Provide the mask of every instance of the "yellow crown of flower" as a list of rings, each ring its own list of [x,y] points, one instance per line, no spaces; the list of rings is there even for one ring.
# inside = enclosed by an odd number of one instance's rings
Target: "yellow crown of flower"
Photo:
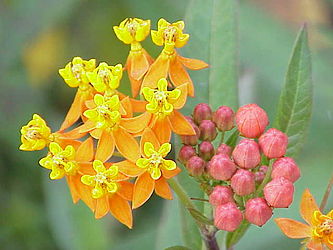
[[[113,28],[115,33],[119,40],[120,40],[126,44],[129,44],[142,41],[149,35],[150,29],[150,20],[144,20],[137,18],[127,18],[118,25],[120,26],[114,26]]]
[[[77,163],[74,161],[75,155],[75,150],[73,146],[69,145],[64,149],[62,149],[60,145],[58,143],[52,142],[51,142],[49,146],[49,151],[48,155],[40,160],[39,163],[42,167],[46,168],[51,170],[50,177],[51,180],[63,178],[66,175],[74,175],[76,174],[79,167]]]
[[[84,60],[80,57],[74,57],[73,60],[66,65],[65,68],[59,70],[59,74],[63,77],[64,81],[71,87],[76,87],[87,88],[89,81],[86,75],[87,72],[91,72],[95,69],[96,61],[95,59],[90,59],[89,61],[85,60]]]

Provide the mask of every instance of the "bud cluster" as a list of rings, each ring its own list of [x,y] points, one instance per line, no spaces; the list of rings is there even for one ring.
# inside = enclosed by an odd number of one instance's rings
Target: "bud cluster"
[[[244,220],[261,227],[271,218],[274,208],[284,208],[289,207],[293,199],[294,187],[293,183],[300,178],[300,170],[293,159],[285,156],[288,144],[288,136],[276,128],[271,128],[265,131],[269,123],[268,117],[265,111],[256,104],[250,104],[243,106],[235,113],[230,107],[221,106],[214,113],[208,104],[201,103],[195,106],[192,117],[187,117],[196,132],[195,136],[181,136],[183,146],[179,152],[179,160],[186,166],[187,172],[199,182],[209,196],[209,201],[214,209],[214,222],[216,227],[221,230],[232,231],[236,230]],[[230,140],[223,140],[227,132],[233,135],[238,132],[241,138],[239,142]],[[214,140],[219,137],[221,133],[220,144],[214,148]]]

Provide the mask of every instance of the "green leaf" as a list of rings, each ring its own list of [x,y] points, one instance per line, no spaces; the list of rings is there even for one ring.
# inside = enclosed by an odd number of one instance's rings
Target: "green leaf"
[[[195,209],[191,208],[187,208],[194,219],[195,219],[200,223],[208,225],[212,225],[214,224],[213,221],[208,218],[203,214],[199,211]]]
[[[229,146],[234,148],[237,142],[238,137],[239,135],[239,131],[236,129],[228,138],[226,141],[226,144],[229,145]]]
[[[303,26],[300,31],[296,40],[286,75],[285,83],[280,96],[276,119],[274,123],[274,127],[286,133],[289,137],[289,141],[287,155],[294,157],[301,149],[305,140],[311,118],[312,108],[313,91],[311,73],[311,60],[308,45],[306,26]]]
[[[245,220],[243,220],[243,221],[239,228],[233,232],[230,232],[227,234],[226,243],[227,248],[229,248],[236,244],[241,238],[245,233],[249,227],[250,225],[250,223]]]
[[[164,250],[191,250],[189,248],[182,246],[171,246],[173,247],[169,247]]]

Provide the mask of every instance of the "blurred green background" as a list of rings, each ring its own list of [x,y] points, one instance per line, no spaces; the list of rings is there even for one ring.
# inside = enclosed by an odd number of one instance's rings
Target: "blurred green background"
[[[97,0],[31,0],[27,1],[1,0],[0,5],[0,139],[1,143],[0,170],[0,249],[160,249],[181,244],[180,225],[177,201],[167,201],[154,197],[140,209],[134,211],[135,225],[133,230],[129,230],[109,216],[97,221],[82,203],[73,206],[65,182],[48,180],[48,172],[38,166],[38,161],[46,152],[19,152],[19,128],[30,120],[33,113],[40,113],[54,130],[58,128],[74,96],[74,90],[67,87],[56,72],[74,57],[93,58],[113,64],[125,61],[129,48],[116,39],[112,27],[127,17],[151,18],[154,29],[160,16],[172,22],[184,18],[189,1],[169,0],[123,1]],[[333,0],[245,0],[239,2],[239,22],[240,100],[241,104],[256,102],[267,110],[271,119],[273,118],[296,33],[302,22],[308,24],[313,63],[314,111],[307,143],[297,160],[304,176],[296,184],[295,201],[290,209],[275,209],[274,217],[291,217],[299,220],[298,205],[303,188],[309,188],[319,202],[332,172],[333,162]],[[299,241],[285,238],[272,220],[262,228],[252,227],[235,249],[299,249]],[[148,38],[143,44],[155,57],[160,51]],[[128,82],[125,77],[121,89],[128,93]],[[333,200],[331,196],[327,208],[333,208]],[[195,58],[195,51],[190,55]]]

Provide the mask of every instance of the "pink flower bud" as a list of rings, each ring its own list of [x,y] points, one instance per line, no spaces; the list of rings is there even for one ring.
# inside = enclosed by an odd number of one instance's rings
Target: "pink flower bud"
[[[188,145],[184,145],[180,150],[178,156],[180,162],[184,164],[186,164],[186,163],[191,157],[196,155],[196,151],[193,147]]]
[[[234,160],[238,166],[242,168],[249,169],[256,167],[260,162],[261,161],[261,157],[259,148],[258,144],[254,141],[249,139],[244,139],[240,141],[240,142],[235,148],[232,154]]]
[[[261,149],[265,155],[269,158],[278,158],[283,156],[286,152],[287,147],[288,143],[288,139],[287,135],[280,131],[274,128],[271,128],[262,135],[259,139],[259,144]]]
[[[226,144],[222,144],[217,148],[216,153],[217,154],[225,154],[229,156],[231,156],[232,150],[232,148]]]
[[[193,156],[187,161],[186,166],[186,167],[190,175],[194,176],[198,176],[202,175],[205,169],[205,161],[201,158],[197,156]]]
[[[250,194],[255,191],[255,175],[251,172],[247,170],[241,169],[240,169],[232,176],[231,181],[231,186],[235,193],[241,196],[247,195]]]
[[[210,120],[204,120],[200,123],[199,127],[200,131],[200,140],[205,141],[212,141],[216,138],[217,134],[216,126],[215,123]]]
[[[228,131],[232,129],[234,125],[234,113],[232,109],[230,107],[226,106],[222,106],[218,108],[216,112],[215,111],[212,118],[215,123],[217,127],[220,131]]]
[[[280,177],[284,177],[292,182],[293,182],[297,181],[300,177],[300,170],[295,162],[292,158],[288,157],[284,157],[279,159],[274,162],[273,167],[272,175],[271,175],[273,179]]]
[[[261,183],[264,179],[268,168],[269,167],[264,165],[262,166],[261,166],[257,172],[255,174],[255,180],[257,183]]]
[[[209,196],[209,201],[211,205],[216,206],[222,205],[229,202],[234,202],[233,198],[233,194],[232,190],[228,187],[224,186],[215,186],[212,192]]]
[[[272,214],[272,210],[267,204],[264,198],[254,198],[252,199],[251,199],[246,202],[245,215],[246,218],[249,222],[258,226],[262,226],[263,225],[271,218]]]
[[[256,104],[250,104],[240,107],[236,114],[236,122],[238,129],[243,136],[250,138],[256,138],[260,136],[262,134],[269,123],[269,120],[267,115],[265,111]]]
[[[205,160],[206,161],[208,161],[213,157],[215,149],[211,142],[207,141],[203,141],[199,146],[199,156]]]
[[[217,228],[221,230],[230,231],[230,232],[236,230],[240,225],[243,219],[243,215],[242,213],[237,207],[234,203],[230,202],[219,206],[218,205],[215,211],[214,218],[214,223]]]
[[[293,198],[294,188],[293,183],[287,179],[283,177],[277,177],[279,178],[274,179],[265,186],[264,191],[264,196],[270,206],[277,208],[284,208],[289,207],[292,202]]]
[[[212,111],[209,105],[205,103],[200,103],[196,105],[193,112],[193,118],[196,124],[200,124],[202,120],[211,120],[212,116]]]
[[[221,180],[225,181],[230,179],[233,175],[237,169],[235,164],[234,163],[227,155],[221,154],[219,155],[215,155],[211,160],[209,163],[208,167],[208,171],[209,173],[212,177],[213,178],[217,180]]]
[[[194,146],[198,144],[198,140],[200,136],[200,131],[197,125],[196,125],[191,117],[186,116],[185,118],[187,119],[192,126],[195,131],[196,135],[184,135],[180,136],[181,140],[183,144],[188,145]]]

